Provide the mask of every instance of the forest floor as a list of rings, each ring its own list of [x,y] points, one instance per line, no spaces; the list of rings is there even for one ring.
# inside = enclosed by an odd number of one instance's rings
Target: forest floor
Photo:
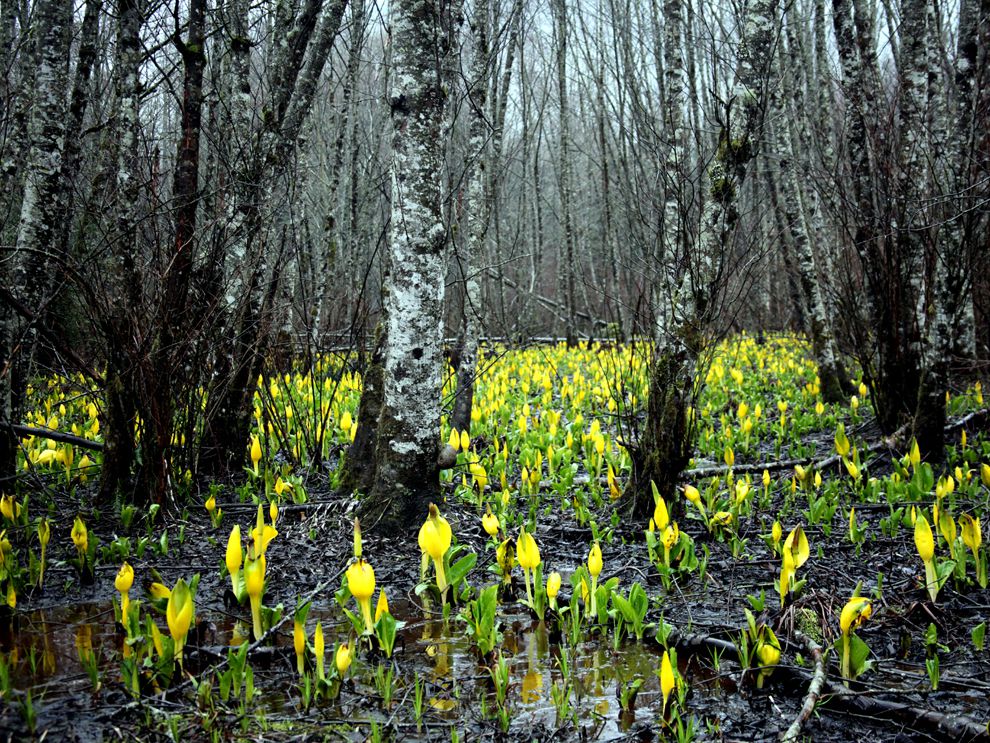
[[[531,349],[495,356],[479,385],[474,434],[445,480],[441,508],[455,543],[445,556],[451,605],[442,608],[431,564],[423,579],[418,541],[385,539],[366,526],[362,552],[388,596],[388,617],[367,633],[343,576],[352,561],[354,497],[335,491],[335,468],[351,430],[346,423],[320,455],[325,467],[288,465],[303,436],[291,437],[290,399],[307,400],[307,385],[286,377],[263,390],[260,420],[282,416],[283,438],[258,428],[265,449],[258,475],[228,486],[190,484],[181,505],[131,513],[87,506],[88,487],[67,466],[64,478],[54,469],[16,494],[21,513],[8,501],[3,584],[17,592],[16,606],[0,616],[0,738],[66,740],[654,740],[776,740],[797,728],[802,738],[833,741],[990,740],[990,649],[982,634],[990,617],[986,545],[973,549],[973,520],[990,523],[990,434],[980,386],[959,389],[950,402],[947,462],[933,467],[912,457],[910,442],[883,440],[871,418],[865,390],[844,405],[821,405],[805,344],[782,338],[759,344],[743,336],[721,346],[697,411],[697,458],[683,480],[699,493],[665,510],[680,517],[653,531],[618,514],[609,493],[629,476],[628,456],[617,440],[637,424],[636,401],[645,399],[645,365],[628,349]],[[259,520],[272,524],[269,500],[280,504],[266,555],[261,640],[253,639],[250,600],[238,602],[224,564],[231,527],[239,524],[246,553]],[[173,588],[177,612],[180,579],[195,582],[195,608],[180,667],[175,662],[170,620],[148,590],[154,582]],[[534,538],[542,559],[531,601],[518,563],[504,585],[497,555],[500,541],[515,549],[523,525]],[[857,589],[870,608],[849,635],[855,679],[842,684],[840,616]],[[345,378],[331,401],[334,422],[355,416],[358,384]],[[124,560],[134,569],[127,630],[122,626],[116,578]],[[594,612],[582,591],[594,543],[602,549]],[[917,542],[930,526],[937,595],[932,600]],[[292,615],[307,601],[303,674],[297,668]],[[87,527],[87,569],[82,577],[70,532],[79,513]],[[41,589],[37,516],[47,513],[52,532]],[[546,579],[557,571],[563,576],[556,609],[547,606]],[[796,566],[782,602],[779,587],[785,551]],[[346,641],[354,658],[343,674],[336,669],[337,647]],[[488,508],[500,519],[496,539],[486,534],[481,517]],[[325,674],[316,667],[317,622],[323,635]],[[212,495],[222,515],[202,507]]]

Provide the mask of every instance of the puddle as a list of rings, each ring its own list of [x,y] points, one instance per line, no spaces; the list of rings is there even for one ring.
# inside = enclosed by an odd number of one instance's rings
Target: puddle
[[[513,727],[555,729],[568,720],[601,741],[621,737],[635,725],[656,725],[663,704],[657,676],[662,649],[653,640],[629,641],[617,648],[593,637],[574,648],[551,642],[546,626],[533,621],[527,614],[500,614],[503,639],[500,648],[509,670],[508,704]],[[0,622],[0,653],[9,670],[12,688],[33,691],[54,714],[60,701],[94,690],[96,678],[103,688],[120,688],[123,639],[115,630],[111,604],[87,603],[17,614]],[[424,684],[431,717],[455,722],[479,720],[483,707],[493,716],[497,707],[489,669],[479,661],[461,621],[453,616],[447,623],[417,614],[418,606],[395,600],[391,609],[407,623],[399,630],[394,657],[396,672],[394,700],[391,709],[377,711],[403,718],[412,718],[412,689],[417,678]],[[292,647],[290,622],[274,644],[278,651],[252,659],[257,689],[265,691],[254,702],[256,710],[279,713],[296,704],[300,694]],[[207,667],[225,655],[225,648],[239,646],[249,638],[249,624],[231,615],[200,613],[199,637],[187,644],[188,671],[196,672],[200,663]],[[361,710],[374,718],[377,701],[374,674],[380,661],[361,653],[351,666],[349,692],[362,696]],[[312,610],[306,623],[310,634],[317,621],[321,621],[327,634],[327,665],[332,664],[333,642],[345,638],[347,628],[338,611]],[[682,657],[681,670],[704,696],[724,696],[733,690],[722,686],[718,678]],[[631,710],[623,711],[620,702],[621,692],[638,679],[641,685]],[[561,711],[560,700],[569,678],[568,704]],[[167,633],[164,617],[156,618],[160,628]],[[566,678],[561,666],[570,669]]]

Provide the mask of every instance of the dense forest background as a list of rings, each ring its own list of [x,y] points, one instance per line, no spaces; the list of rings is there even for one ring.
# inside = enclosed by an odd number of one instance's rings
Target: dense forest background
[[[281,0],[164,3],[144,0],[3,0],[0,23],[0,345],[4,435],[0,465],[12,474],[27,385],[36,374],[79,373],[103,392],[103,497],[125,488],[159,498],[179,470],[218,475],[241,468],[258,374],[318,362],[322,353],[356,350],[355,365],[385,397],[362,408],[393,442],[407,435],[386,420],[397,407],[434,437],[417,464],[389,471],[389,482],[415,481],[423,461],[436,461],[442,338],[464,391],[470,389],[481,338],[586,337],[653,340],[653,389],[636,468],[640,482],[667,479],[649,453],[683,465],[685,415],[698,369],[714,339],[731,330],[805,332],[811,338],[826,399],[850,393],[843,358],[861,364],[884,431],[910,424],[926,452],[940,450],[944,395],[958,375],[975,375],[990,343],[987,231],[990,5],[987,1],[861,0],[662,0],[445,1]],[[436,381],[417,395],[402,388],[402,376]],[[454,421],[470,421],[470,398],[453,402]],[[374,473],[356,473],[359,483],[374,489]],[[424,358],[418,372],[396,360]]]

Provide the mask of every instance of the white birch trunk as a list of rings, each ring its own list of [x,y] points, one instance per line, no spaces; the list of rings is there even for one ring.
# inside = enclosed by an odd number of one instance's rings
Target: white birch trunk
[[[392,60],[390,101],[392,122],[392,187],[389,238],[390,279],[384,298],[387,343],[383,357],[383,406],[379,423],[375,484],[366,510],[381,517],[382,528],[403,531],[421,519],[429,499],[437,497],[439,484],[437,460],[440,441],[440,392],[443,290],[445,274],[444,255],[447,239],[441,205],[442,132],[446,96],[443,84],[447,40],[427,0],[399,0],[391,6]]]
[[[20,423],[26,386],[32,372],[38,337],[38,325],[43,323],[51,297],[53,271],[61,266],[63,257],[58,255],[60,231],[57,216],[63,212],[64,194],[61,174],[62,154],[65,143],[65,115],[72,16],[72,3],[68,0],[40,0],[34,10],[37,63],[34,82],[34,101],[27,127],[28,149],[25,166],[25,180],[11,274],[7,276],[6,289],[31,317],[31,321],[14,311],[11,303],[3,302],[0,318],[0,363],[8,369],[0,378],[0,415],[6,423]],[[16,453],[16,440],[11,432],[0,448],[0,475],[11,475]]]
[[[488,32],[490,8],[488,0],[476,0],[474,19],[471,24],[474,41],[472,62],[468,82],[468,156],[471,160],[466,167],[467,193],[467,234],[458,254],[459,271],[464,283],[464,296],[458,343],[459,359],[455,397],[451,418],[451,426],[459,430],[470,430],[474,386],[477,370],[477,360],[483,315],[480,275],[480,268],[490,215],[490,205],[487,198],[488,163],[490,150],[488,125],[484,115],[487,108],[490,73]]]

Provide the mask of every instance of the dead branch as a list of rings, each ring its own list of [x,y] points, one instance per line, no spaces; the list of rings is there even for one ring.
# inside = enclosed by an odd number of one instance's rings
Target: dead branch
[[[33,436],[39,438],[70,444],[79,448],[95,451],[102,451],[104,447],[103,443],[91,440],[72,434],[45,428],[39,428],[18,424],[13,424],[5,427],[20,438]]]
[[[821,690],[826,681],[826,672],[822,648],[811,638],[796,630],[794,630],[794,639],[802,643],[814,662],[815,669],[800,711],[798,715],[789,727],[779,738],[782,743],[797,740],[804,725],[813,713],[820,696]]]

